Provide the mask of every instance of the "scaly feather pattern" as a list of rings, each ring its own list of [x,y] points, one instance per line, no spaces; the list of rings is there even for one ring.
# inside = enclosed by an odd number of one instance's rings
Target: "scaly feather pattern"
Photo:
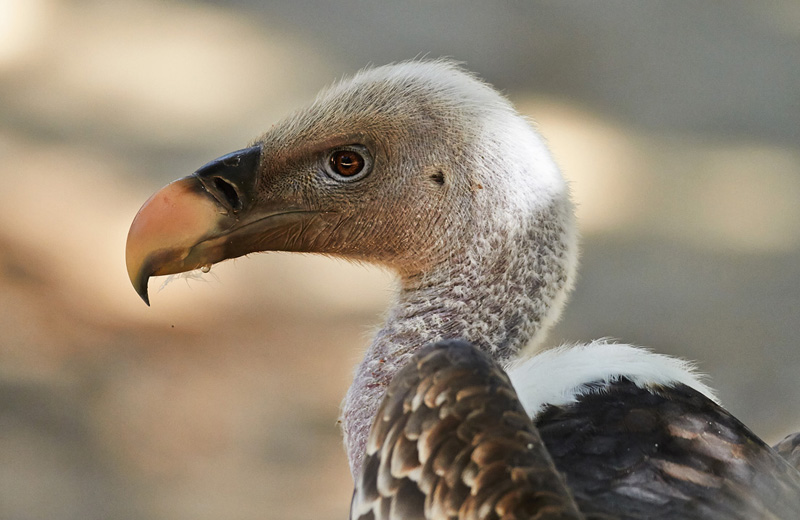
[[[679,382],[669,386],[643,388],[626,377],[611,383],[598,382],[596,390],[577,397],[574,403],[562,406],[551,405],[536,417],[535,423],[557,467],[566,473],[567,482],[581,508],[588,518],[749,520],[754,519],[792,519],[800,516],[800,473],[733,416],[700,392]]]
[[[463,341],[450,340],[421,349],[395,377],[387,390],[370,432],[363,472],[358,480],[351,508],[351,520],[447,520],[578,519],[583,518],[503,370],[478,349]]]

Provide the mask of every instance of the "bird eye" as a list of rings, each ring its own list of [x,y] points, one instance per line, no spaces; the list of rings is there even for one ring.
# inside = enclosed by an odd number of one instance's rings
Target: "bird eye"
[[[331,165],[335,172],[346,177],[350,177],[360,173],[364,166],[364,159],[356,152],[349,150],[342,150],[333,153],[330,159]]]
[[[344,180],[348,181],[358,179],[366,175],[370,170],[372,161],[370,156],[365,147],[358,145],[351,145],[346,147],[335,149],[329,154],[326,166],[326,170],[330,176],[337,180]]]

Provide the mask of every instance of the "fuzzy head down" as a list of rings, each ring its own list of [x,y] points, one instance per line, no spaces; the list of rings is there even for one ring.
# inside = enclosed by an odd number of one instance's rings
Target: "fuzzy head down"
[[[571,219],[567,188],[542,139],[502,95],[472,75],[448,61],[414,61],[364,70],[349,80],[344,80],[321,92],[313,104],[289,116],[253,143],[263,147],[257,198],[314,209],[322,222],[308,235],[304,249],[376,263],[395,269],[403,276],[419,276],[476,246],[476,237],[487,241],[495,230],[512,233],[527,226],[527,221],[544,212],[551,212],[555,203],[563,206],[562,219]],[[327,164],[332,150],[354,146],[369,162],[355,179],[332,177]]]

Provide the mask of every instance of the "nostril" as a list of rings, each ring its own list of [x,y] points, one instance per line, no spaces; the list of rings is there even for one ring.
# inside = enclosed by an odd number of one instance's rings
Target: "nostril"
[[[232,167],[237,167],[240,165],[241,161],[241,157],[237,155],[233,155],[235,156],[225,158],[222,162],[225,166]]]
[[[234,211],[239,211],[242,207],[242,202],[236,190],[232,184],[222,178],[216,177],[214,179],[214,186],[225,198],[227,202]]]

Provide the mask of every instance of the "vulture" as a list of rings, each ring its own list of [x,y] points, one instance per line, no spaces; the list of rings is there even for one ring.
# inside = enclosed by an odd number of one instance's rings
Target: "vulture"
[[[351,508],[351,519],[636,518],[729,519],[796,518],[800,509],[800,471],[723,408],[687,362],[639,348],[600,340],[583,345],[539,351],[548,330],[559,317],[576,278],[578,239],[568,187],[540,134],[498,91],[450,61],[409,61],[367,69],[322,91],[313,103],[287,117],[243,149],[222,156],[160,190],[145,203],[131,224],[126,249],[127,269],[133,286],[148,305],[148,278],[198,269],[261,250],[318,253],[379,265],[398,273],[399,287],[393,303],[356,371],[341,411],[344,442],[356,487]],[[781,452],[792,455],[796,441]]]

